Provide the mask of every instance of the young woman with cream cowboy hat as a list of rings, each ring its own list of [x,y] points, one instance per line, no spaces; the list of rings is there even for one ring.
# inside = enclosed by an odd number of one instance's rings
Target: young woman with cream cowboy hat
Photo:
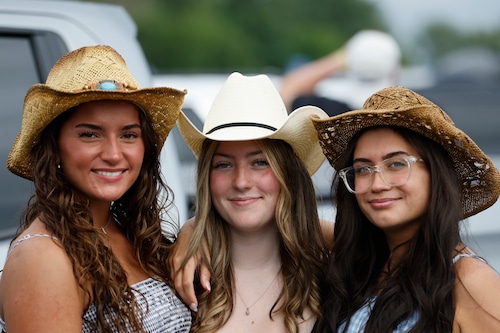
[[[11,245],[0,282],[0,325],[5,332],[188,332],[191,324],[190,311],[172,292],[166,261],[171,243],[161,229],[161,211],[169,206],[168,200],[160,201],[160,191],[170,191],[162,180],[159,167],[159,154],[165,140],[178,117],[185,92],[169,88],[141,88],[129,72],[124,60],[115,50],[107,46],[90,46],[69,52],[54,65],[45,83],[32,86],[26,94],[22,126],[10,153],[7,163],[8,169],[17,175],[33,181],[34,189],[17,234]]]
[[[401,87],[390,87],[373,94],[365,103],[363,108],[326,119],[312,119],[325,155],[337,172],[332,185],[337,210],[333,251],[329,264],[327,293],[323,306],[323,319],[318,326],[317,332],[500,332],[500,277],[489,265],[465,245],[460,236],[460,221],[490,207],[498,198],[500,191],[500,174],[492,162],[466,134],[456,127],[447,114],[436,105],[411,90]]]
[[[198,130],[181,111],[177,125],[184,139],[198,159],[197,190],[193,228],[185,256],[184,265],[193,255],[200,254],[200,259],[211,273],[211,287],[207,285],[199,294],[199,308],[193,324],[193,332],[310,332],[320,312],[320,279],[326,256],[324,241],[317,212],[313,184],[310,176],[320,167],[324,158],[309,116],[328,117],[320,108],[304,107],[295,111],[289,116],[281,98],[269,78],[265,75],[247,76],[234,72],[228,78],[213,102],[202,131]]]

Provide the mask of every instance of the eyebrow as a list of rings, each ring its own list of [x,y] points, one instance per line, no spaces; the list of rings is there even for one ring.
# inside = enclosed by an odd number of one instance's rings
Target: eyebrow
[[[214,152],[214,157],[217,156],[229,158],[234,158],[234,155],[232,155],[227,153],[221,152],[216,152],[215,154]],[[261,154],[263,154],[263,153],[260,149],[258,150],[248,152],[245,156],[246,158]]]
[[[391,152],[383,156],[382,155],[382,160],[386,160],[386,159],[401,155],[404,155],[409,156],[409,154],[407,152],[403,151],[394,151],[396,152]],[[353,163],[360,162],[373,162],[369,159],[365,158],[357,158],[353,160]]]
[[[101,126],[89,123],[80,123],[75,126],[75,128],[89,128],[95,130],[101,130],[104,128]],[[133,124],[127,125],[126,125],[121,128],[121,130],[128,130],[136,128],[140,128],[140,125],[136,123]]]

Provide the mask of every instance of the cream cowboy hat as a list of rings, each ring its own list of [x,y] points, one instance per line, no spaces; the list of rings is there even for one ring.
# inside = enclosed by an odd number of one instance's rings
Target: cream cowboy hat
[[[290,144],[296,154],[304,163],[311,175],[319,168],[325,158],[318,143],[318,138],[309,116],[314,115],[319,118],[325,118],[329,116],[321,109],[313,106],[306,106],[293,111],[289,116],[281,97],[267,75],[245,76],[239,73],[232,73],[227,80],[215,98],[207,116],[202,133],[197,129],[182,111],[177,122],[181,135],[196,157],[198,157],[204,140],[209,139],[216,141],[240,141],[264,139],[280,139]]]
[[[449,154],[452,160],[462,188],[462,201],[464,218],[471,216],[493,205],[497,200],[500,194],[500,173],[489,158],[474,142],[471,138],[456,126],[452,120],[442,109],[422,96],[404,87],[388,87],[377,92],[367,99],[362,109],[348,112],[326,119],[313,119],[313,123],[318,132],[319,141],[327,158],[332,166],[338,171],[341,166],[337,164],[340,157],[355,134],[366,128],[377,126],[397,126],[411,130],[431,139],[441,145]]]
[[[30,158],[31,149],[39,142],[41,131],[58,116],[64,112],[82,103],[100,100],[117,100],[128,101],[138,106],[147,116],[158,137],[157,147],[159,152],[170,131],[177,120],[186,92],[167,87],[147,88],[142,89],[130,73],[123,58],[112,48],[108,46],[88,46],[68,53],[59,59],[50,71],[45,84],[35,84],[28,91],[25,97],[21,130],[15,140],[7,160],[7,168],[15,174],[28,179],[32,179],[32,162]]]

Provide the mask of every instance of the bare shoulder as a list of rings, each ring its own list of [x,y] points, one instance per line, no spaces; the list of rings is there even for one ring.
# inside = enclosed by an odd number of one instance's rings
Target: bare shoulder
[[[464,257],[457,261],[456,266],[459,282],[473,295],[487,297],[491,296],[491,292],[500,292],[500,275],[490,266],[485,262],[477,258],[471,257]],[[498,300],[500,303],[500,298]]]
[[[9,331],[46,331],[59,332],[58,321],[61,325],[60,329],[69,332],[76,331],[77,327],[81,332],[81,318],[83,311],[83,295],[74,276],[72,263],[66,253],[57,240],[42,233],[38,234],[29,232],[17,245],[12,251],[5,264],[0,283],[0,314],[9,327]]]
[[[470,257],[463,257],[456,264],[457,271],[456,294],[456,311],[455,320],[461,328],[460,332],[500,332],[500,276],[491,266],[479,259]]]

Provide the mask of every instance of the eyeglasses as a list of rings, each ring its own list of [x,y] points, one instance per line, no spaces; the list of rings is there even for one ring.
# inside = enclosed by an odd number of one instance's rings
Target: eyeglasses
[[[367,192],[371,189],[374,173],[378,171],[384,183],[390,186],[402,186],[408,181],[411,171],[412,164],[423,160],[414,156],[409,156],[407,157],[389,158],[376,165],[357,164],[351,167],[345,168],[339,171],[339,174],[343,181],[348,191],[355,194],[359,194]]]

